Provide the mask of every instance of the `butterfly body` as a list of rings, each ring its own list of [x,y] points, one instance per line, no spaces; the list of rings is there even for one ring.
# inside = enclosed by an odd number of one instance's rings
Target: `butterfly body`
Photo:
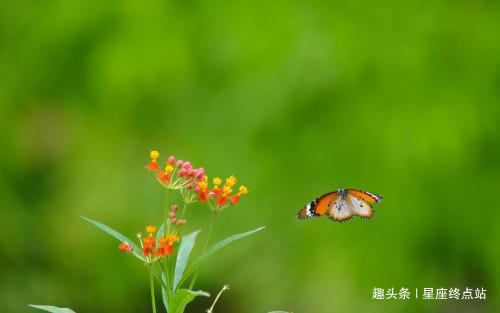
[[[383,198],[375,194],[355,189],[345,189],[341,188],[336,191],[325,194],[309,203],[297,213],[297,218],[301,219],[305,219],[324,216],[328,216],[332,221],[342,222],[346,221],[357,215],[363,218],[371,218],[374,213],[373,204],[381,201]]]

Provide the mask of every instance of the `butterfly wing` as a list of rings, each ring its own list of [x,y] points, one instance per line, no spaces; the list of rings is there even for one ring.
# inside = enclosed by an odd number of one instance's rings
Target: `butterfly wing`
[[[338,204],[338,203],[341,198],[340,194],[336,191],[325,194],[309,203],[302,209],[297,213],[297,219],[306,219],[310,218],[323,216],[330,212],[332,207]]]
[[[384,198],[380,196],[372,193],[359,190],[355,189],[346,189],[347,194],[353,196],[366,202],[370,204],[373,204],[379,202]]]
[[[350,210],[352,211],[353,215],[358,215],[365,218],[370,218],[373,216],[374,212],[373,207],[372,209],[371,203],[361,198],[359,198],[350,194],[349,193],[346,197],[346,205],[348,205]]]
[[[346,201],[346,199],[342,199],[342,197],[339,197],[339,201],[336,202],[328,213],[328,217],[332,220],[338,222],[343,222],[347,221],[352,218],[352,216],[356,214],[353,209],[351,203]]]

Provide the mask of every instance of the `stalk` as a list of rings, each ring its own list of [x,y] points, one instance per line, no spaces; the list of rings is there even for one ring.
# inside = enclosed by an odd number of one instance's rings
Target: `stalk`
[[[152,269],[150,266],[150,287],[151,295],[152,309],[153,313],[156,313],[155,294],[154,293],[154,279]]]
[[[214,210],[213,213],[211,224],[209,230],[205,244],[202,255],[204,255],[207,251],[208,247],[211,237],[215,224],[216,217],[218,212]],[[203,264],[202,262],[197,268],[194,274],[188,289],[191,291],[197,279],[200,270]]]
[[[213,311],[214,307],[218,300],[221,295],[224,291],[229,289],[229,287],[228,285],[224,285],[223,287],[218,294],[215,299],[212,305],[206,312],[209,313],[213,313]]]
[[[167,229],[168,213],[167,213],[169,208],[168,205],[168,200],[170,192],[167,188],[167,193],[165,199],[164,220],[164,235],[166,238],[168,230]]]

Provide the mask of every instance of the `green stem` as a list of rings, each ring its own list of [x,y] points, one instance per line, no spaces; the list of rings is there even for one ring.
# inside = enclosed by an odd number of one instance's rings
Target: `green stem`
[[[150,266],[150,287],[151,293],[152,309],[153,313],[156,313],[155,294],[154,291],[154,279],[152,269]]]
[[[168,230],[167,230],[168,212],[169,211],[168,202],[169,195],[170,193],[168,189],[167,188],[167,193],[165,199],[164,220],[164,235],[166,238],[167,234]]]
[[[207,251],[208,247],[213,231],[217,214],[217,210],[216,212],[214,209],[211,224],[209,230],[205,244],[202,255],[204,255]],[[203,264],[203,261],[197,268],[194,274],[190,284],[189,286],[189,290],[193,290],[192,289],[197,279],[200,270]]]
[[[180,219],[183,219],[187,206],[187,202],[185,201],[184,200],[184,204],[181,214]]]

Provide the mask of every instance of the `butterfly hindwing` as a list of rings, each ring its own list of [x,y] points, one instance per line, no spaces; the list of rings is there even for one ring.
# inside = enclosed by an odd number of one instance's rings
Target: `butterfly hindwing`
[[[364,218],[371,218],[373,215],[374,211],[370,203],[366,201],[363,199],[357,197],[350,194],[349,193],[346,197],[346,201],[350,206],[353,213],[353,214],[358,215]]]
[[[352,218],[353,214],[353,211],[350,205],[344,200],[340,198],[331,209],[328,216],[331,220],[339,222],[342,222],[347,221]]]

